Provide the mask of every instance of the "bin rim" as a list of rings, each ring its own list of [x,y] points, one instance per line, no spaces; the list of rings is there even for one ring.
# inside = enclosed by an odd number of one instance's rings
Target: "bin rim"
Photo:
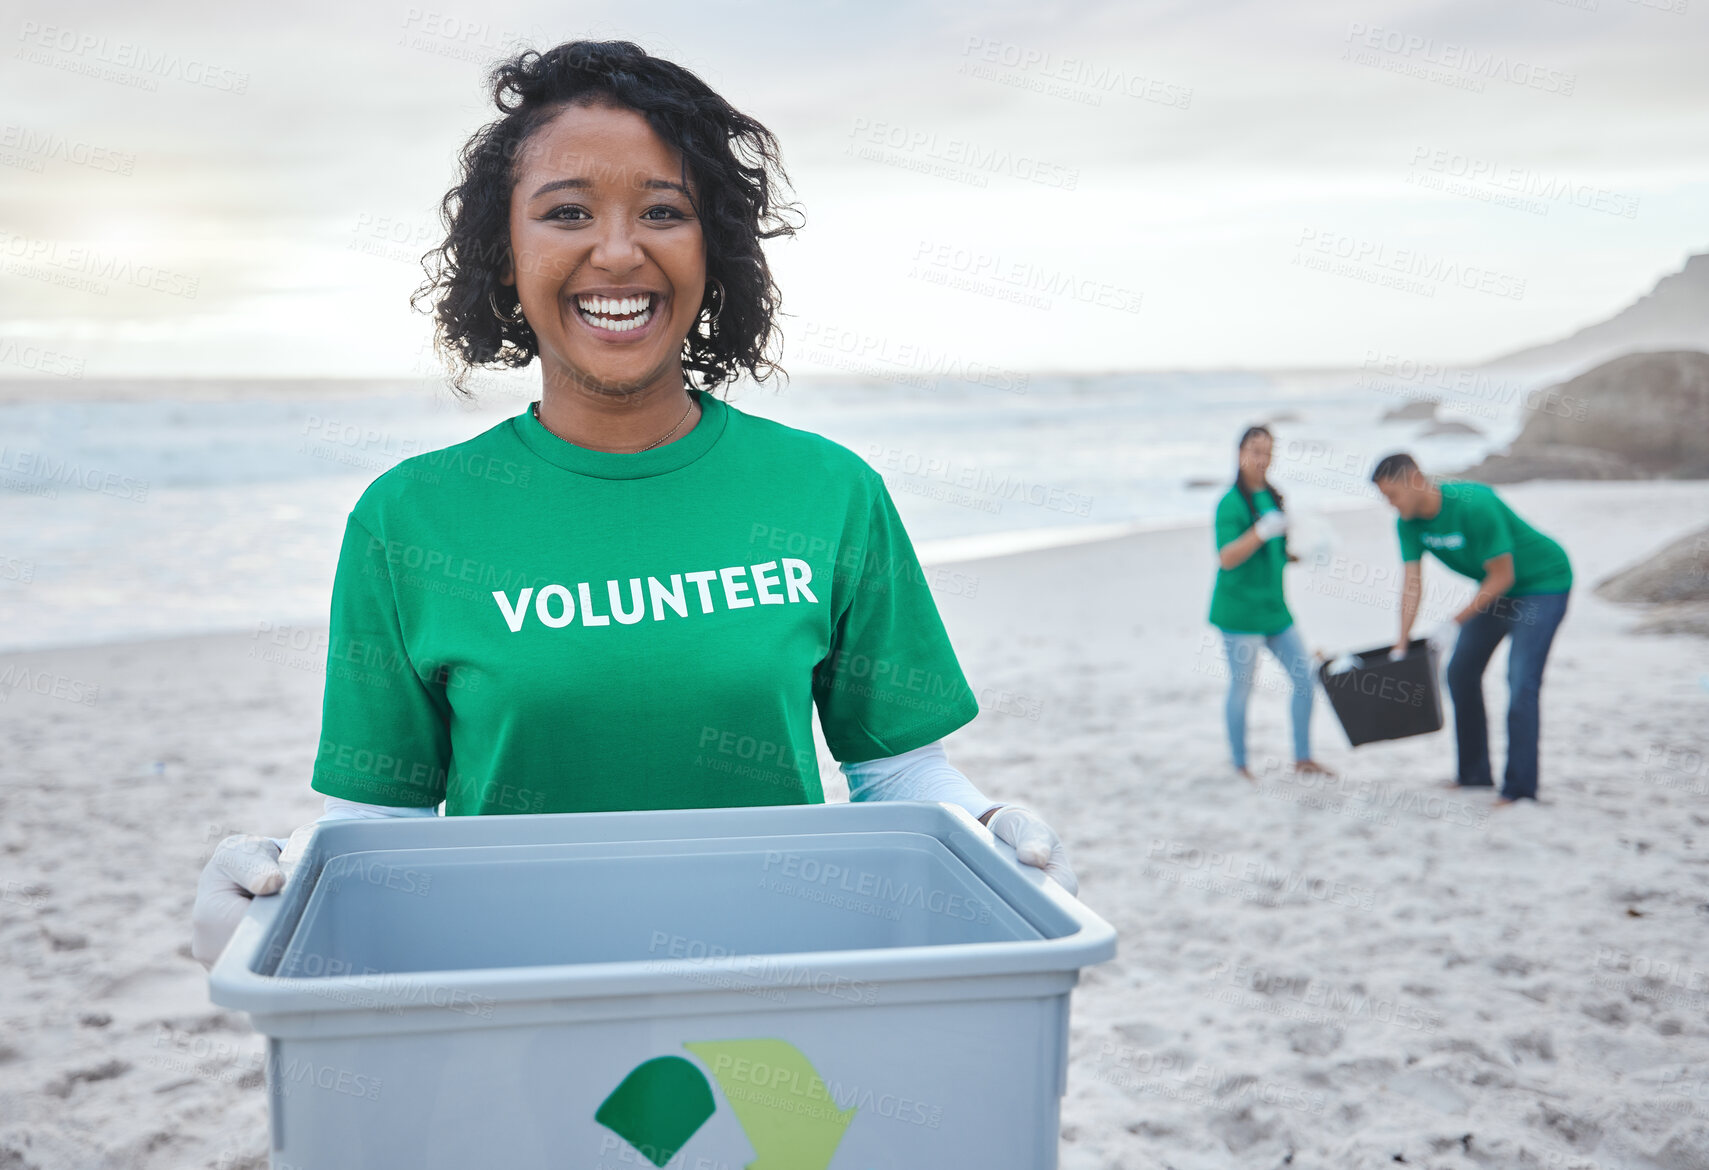
[[[445,999],[492,1004],[619,997],[713,995],[785,986],[803,971],[863,983],[879,984],[998,975],[1071,972],[1114,957],[1118,937],[1110,924],[1039,869],[1019,862],[1011,849],[961,807],[941,802],[888,801],[882,802],[438,818],[352,819],[318,823],[287,885],[276,895],[256,897],[208,976],[211,1001],[221,1006],[266,1015],[445,1009]],[[704,959],[656,959],[287,978],[260,971],[264,950],[276,965],[326,862],[340,855],[375,849],[374,837],[396,838],[382,847],[394,850],[528,842],[480,840],[520,829],[539,835],[538,843],[706,840],[835,833],[912,832],[932,837],[966,866],[984,887],[1040,932],[1037,939],[731,955]],[[445,841],[447,821],[460,825],[457,840]]]

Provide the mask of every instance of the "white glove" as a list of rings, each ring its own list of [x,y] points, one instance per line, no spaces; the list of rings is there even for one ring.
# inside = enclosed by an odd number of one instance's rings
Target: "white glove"
[[[192,916],[191,954],[209,970],[222,953],[248,909],[252,896],[276,894],[284,885],[315,827],[312,823],[295,830],[282,853],[274,838],[248,834],[235,834],[222,840],[200,874]]]
[[[1460,631],[1460,624],[1451,618],[1435,626],[1426,636],[1430,647],[1436,651],[1439,659],[1445,659],[1455,647]]]
[[[1288,530],[1289,522],[1287,515],[1280,510],[1272,510],[1261,515],[1253,527],[1262,541],[1267,541],[1281,535]]]
[[[1066,851],[1054,830],[1029,809],[1015,805],[1003,805],[990,818],[986,825],[996,837],[1014,847],[1019,861],[1042,869],[1072,895],[1078,892],[1078,880],[1068,862]]]

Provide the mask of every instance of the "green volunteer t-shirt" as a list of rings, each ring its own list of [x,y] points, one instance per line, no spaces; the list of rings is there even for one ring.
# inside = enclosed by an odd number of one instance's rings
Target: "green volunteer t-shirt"
[[[841,762],[880,759],[931,743],[971,721],[978,712],[906,532],[880,476],[854,453],[824,438],[761,419],[701,393],[702,418],[683,439],[635,454],[592,451],[556,438],[527,410],[464,443],[406,460],[370,484],[349,517],[333,590],[322,733],[311,784],[316,791],[346,799],[401,806],[445,804],[448,815],[713,807],[823,802],[810,719],[816,704],[829,748]]]
[[[1515,578],[1507,596],[1569,592],[1572,581],[1571,565],[1562,546],[1524,522],[1488,485],[1450,480],[1439,484],[1443,503],[1435,518],[1396,521],[1403,562],[1419,561],[1427,549],[1452,571],[1481,582],[1485,574],[1484,563],[1505,553],[1512,554]]]
[[[1231,569],[1218,567],[1208,620],[1216,627],[1231,633],[1278,634],[1294,622],[1284,600],[1283,577],[1286,561],[1285,538],[1279,535],[1263,543],[1248,559]],[[1242,535],[1255,521],[1238,489],[1231,487],[1218,503],[1214,523],[1215,547],[1219,549]],[[1270,491],[1261,489],[1254,493],[1253,501],[1259,515],[1277,509]]]

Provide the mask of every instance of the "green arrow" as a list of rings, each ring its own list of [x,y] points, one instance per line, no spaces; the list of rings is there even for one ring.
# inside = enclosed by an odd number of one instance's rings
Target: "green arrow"
[[[716,1105],[703,1073],[685,1058],[666,1056],[646,1061],[632,1070],[596,1111],[595,1120],[625,1139],[656,1166],[663,1167],[713,1113]]]
[[[684,1044],[708,1066],[757,1154],[746,1170],[825,1170],[856,1110],[838,1111],[822,1078],[801,1051],[782,1039],[759,1038]]]

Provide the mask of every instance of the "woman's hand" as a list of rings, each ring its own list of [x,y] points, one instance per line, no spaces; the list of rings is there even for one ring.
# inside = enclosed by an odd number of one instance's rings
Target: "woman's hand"
[[[1287,530],[1289,522],[1287,515],[1279,510],[1272,510],[1261,515],[1256,522],[1241,535],[1219,549],[1219,564],[1224,569],[1233,569],[1244,563],[1271,539],[1282,534]],[[1298,559],[1290,556],[1290,560]]]
[[[1078,889],[1077,877],[1069,864],[1065,848],[1052,828],[1029,809],[1015,805],[1002,805],[989,814],[984,822],[995,836],[1015,848],[1017,857],[1022,863],[1041,868],[1070,894],[1076,894]]]
[[[1286,533],[1289,526],[1289,517],[1279,509],[1267,512],[1260,516],[1252,527],[1261,543]]]
[[[276,894],[284,885],[314,827],[312,823],[301,827],[292,834],[282,855],[273,838],[249,834],[234,834],[221,841],[200,875],[192,917],[191,954],[209,970],[222,953],[248,909],[252,897]]]

